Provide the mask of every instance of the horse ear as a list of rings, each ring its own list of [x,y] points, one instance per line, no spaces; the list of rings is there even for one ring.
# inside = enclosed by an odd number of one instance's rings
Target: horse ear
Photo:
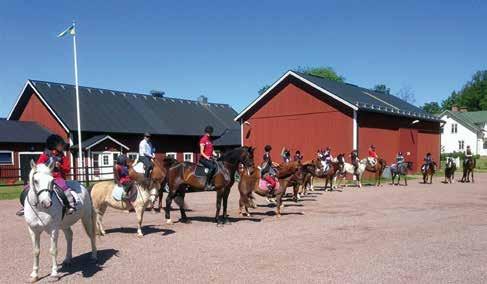
[[[55,165],[55,163],[51,161],[48,165],[48,168],[52,171],[54,169]]]
[[[30,161],[31,170],[32,168],[33,170],[36,166],[36,164],[32,158]]]

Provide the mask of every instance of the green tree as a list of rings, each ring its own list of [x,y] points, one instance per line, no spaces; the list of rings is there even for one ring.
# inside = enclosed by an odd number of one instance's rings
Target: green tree
[[[390,94],[390,88],[389,88],[384,84],[378,84],[374,86],[373,90],[376,91],[381,92],[386,94]]]
[[[337,74],[333,68],[328,66],[329,67],[299,67],[295,70],[298,72],[306,74],[324,78],[335,81],[340,82],[345,82],[345,77],[341,76],[342,75]]]
[[[262,87],[258,90],[258,94],[259,96],[261,95],[270,88],[270,85],[266,85]]]
[[[455,91],[446,99],[442,103],[442,109],[450,109],[454,105],[461,107],[466,107],[470,111],[487,110],[487,70],[483,70],[475,73],[472,77],[472,79],[465,84],[460,91],[456,92]]]
[[[438,102],[429,102],[427,103],[426,103],[422,106],[420,108],[427,112],[431,114],[439,114],[442,110]]]

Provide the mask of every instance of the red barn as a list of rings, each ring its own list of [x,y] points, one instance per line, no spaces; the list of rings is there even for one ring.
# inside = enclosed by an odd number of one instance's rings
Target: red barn
[[[330,146],[334,154],[339,153],[350,153],[352,149],[358,149],[361,157],[365,157],[370,144],[376,145],[378,154],[390,164],[394,161],[398,151],[403,151],[408,161],[412,161],[414,170],[419,170],[423,157],[427,152],[431,152],[435,160],[439,161],[440,147],[440,120],[417,107],[391,95],[371,90],[350,84],[337,82],[310,75],[290,71],[285,74],[238,115],[235,120],[240,122],[242,130],[242,144],[257,147],[256,157],[262,156],[263,146],[268,143],[273,146],[275,159],[284,146],[293,152],[299,149],[306,159],[315,158],[317,150]]]

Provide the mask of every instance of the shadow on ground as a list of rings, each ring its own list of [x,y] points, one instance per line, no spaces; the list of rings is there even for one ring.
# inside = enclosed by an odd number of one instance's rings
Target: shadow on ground
[[[152,225],[148,225],[150,226],[143,226],[142,229],[142,234],[147,235],[162,232],[162,235],[169,235],[175,233],[175,231],[168,229],[164,229],[156,227]],[[106,232],[107,234],[112,233],[137,234],[137,229],[134,227],[121,227],[119,228],[115,228],[107,229]]]
[[[117,255],[119,251],[114,249],[107,249],[103,250],[99,250],[97,255],[99,259],[95,262],[90,259],[91,252],[83,254],[72,259],[72,264],[68,266],[64,264],[59,271],[63,273],[61,279],[70,275],[80,272],[84,278],[88,278],[103,270],[103,266],[108,260]]]

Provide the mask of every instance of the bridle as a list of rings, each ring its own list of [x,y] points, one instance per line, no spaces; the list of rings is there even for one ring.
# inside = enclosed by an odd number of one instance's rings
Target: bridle
[[[42,193],[47,192],[51,195],[55,192],[54,189],[54,180],[51,180],[49,183],[47,188],[44,188],[40,190],[38,190],[34,181],[34,175],[38,172],[34,171],[32,174],[32,177],[30,181],[30,190],[33,190],[34,193],[36,198],[35,203],[30,205],[36,206],[38,205],[39,201],[39,197]],[[29,203],[30,204],[30,201],[27,195],[27,200]],[[59,196],[56,197],[60,198]]]

